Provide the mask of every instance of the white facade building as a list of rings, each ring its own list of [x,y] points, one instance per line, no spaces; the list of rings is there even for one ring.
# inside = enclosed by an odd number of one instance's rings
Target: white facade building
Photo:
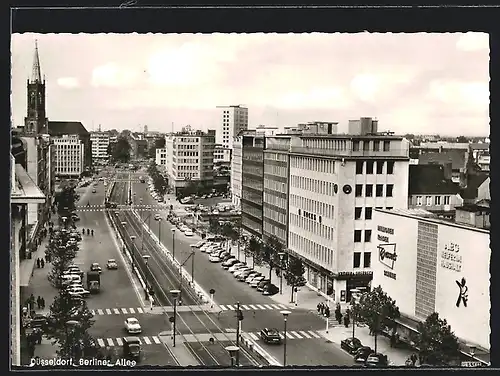
[[[238,136],[233,138],[233,146],[231,164],[231,188],[232,204],[237,208],[241,208],[242,182],[242,136]]]
[[[92,158],[93,161],[97,161],[104,162],[109,160],[108,148],[110,143],[110,137],[108,133],[104,132],[91,132],[90,138],[91,142]]]
[[[166,170],[167,166],[167,148],[158,148],[160,149],[156,149],[156,151],[155,162],[157,166],[161,167]]]
[[[407,319],[406,324],[397,329],[402,339],[409,335],[410,327],[415,331],[419,321],[424,321],[432,312],[437,312],[442,319],[446,319],[457,337],[465,343],[477,345],[479,349],[490,350],[490,234],[488,230],[435,218],[431,213],[421,209],[374,210],[374,240],[378,249],[377,256],[373,261],[373,277],[372,286],[379,286],[396,301],[403,319]]]
[[[217,144],[215,145],[214,154],[214,164],[223,162],[227,163],[227,162],[231,161],[231,150],[226,148],[222,145]]]
[[[304,260],[306,267],[306,278],[311,285],[323,292],[333,289],[334,300],[338,302],[349,302],[351,289],[369,286],[372,274],[372,255],[377,253],[374,236],[373,212],[377,208],[407,208],[409,160],[409,142],[402,137],[383,135],[368,135],[363,131],[356,135],[305,135],[292,138],[290,150],[289,203],[289,225],[288,244],[291,253]]]
[[[224,149],[229,149],[229,153],[224,153],[224,158],[230,158],[231,158],[231,152],[233,148],[233,138],[238,135],[240,131],[248,129],[248,108],[237,105],[235,106],[218,106],[219,114],[218,125],[216,131],[216,143],[222,145]],[[230,159],[226,159],[226,163],[230,161]]]
[[[56,176],[73,177],[78,177],[84,172],[84,145],[78,135],[64,135],[54,139],[55,155],[56,153],[55,164],[55,172]]]

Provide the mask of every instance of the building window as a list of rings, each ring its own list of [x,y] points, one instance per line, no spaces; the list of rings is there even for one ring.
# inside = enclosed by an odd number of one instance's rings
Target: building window
[[[354,252],[353,267],[354,268],[359,268],[361,263],[361,252]]]
[[[394,208],[392,207],[386,207],[387,210],[391,210]]]
[[[354,242],[361,242],[362,235],[362,231],[360,230],[355,230],[354,233]]]
[[[386,197],[392,197],[393,195],[393,191],[394,185],[392,184],[388,184],[386,187]]]
[[[362,208],[363,207],[356,207],[355,210],[355,219],[357,220],[361,218]]]
[[[441,196],[435,196],[435,200],[433,201],[435,201],[435,205],[441,205]]]
[[[356,184],[355,189],[355,197],[361,197],[362,195],[362,191],[363,185],[359,184]]]
[[[367,242],[371,242],[371,240],[372,230],[365,230],[365,237],[364,241]]]
[[[370,268],[371,266],[371,252],[365,252],[364,255],[364,267],[366,268]]]
[[[450,203],[450,196],[444,196],[443,204],[445,205],[449,205]]]
[[[375,140],[374,142],[373,140],[373,151],[379,151],[380,149],[380,142],[379,140]]]
[[[390,151],[390,141],[384,141],[383,144],[383,151],[385,152]]]
[[[372,161],[367,161],[366,164],[366,173],[369,174],[373,174],[373,172],[374,162]]]
[[[418,206],[422,206],[422,196],[417,196],[416,199],[416,205]]]
[[[432,204],[432,196],[426,196],[426,206],[431,206]]]
[[[370,220],[372,219],[373,209],[370,207],[366,207],[365,210],[365,218],[366,220]]]
[[[378,174],[382,174],[383,172],[383,166],[384,162],[382,161],[377,161],[377,168],[376,173]]]
[[[353,151],[359,151],[360,149],[360,141],[353,141],[352,143]]]
[[[394,161],[387,161],[387,174],[393,174],[394,172]]]
[[[373,185],[371,184],[367,184],[366,187],[366,197],[372,197],[373,195]]]
[[[361,161],[356,161],[356,174],[363,174],[363,163],[365,162]]]
[[[369,151],[369,141],[364,141],[363,144],[363,151]]]
[[[382,197],[383,195],[383,185],[381,184],[377,184],[376,187],[376,197]]]

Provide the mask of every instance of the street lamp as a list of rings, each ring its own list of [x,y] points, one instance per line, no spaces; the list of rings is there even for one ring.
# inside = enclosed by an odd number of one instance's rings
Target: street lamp
[[[361,293],[360,292],[360,290],[356,288],[354,288],[350,290],[351,294],[351,304],[352,320],[353,324],[352,325],[352,337],[354,340],[355,336],[355,326],[356,320],[355,307],[357,294]]]
[[[135,261],[135,242],[136,236],[134,235],[130,235],[130,239],[132,240],[131,254],[132,260],[132,265],[134,265]]]
[[[175,347],[176,326],[176,322],[177,308],[176,310],[177,304],[177,299],[180,293],[180,290],[170,290],[170,292],[173,298],[174,305],[174,309],[173,318],[174,316],[173,323],[173,331],[172,329],[173,337],[173,347]]]
[[[283,310],[279,312],[283,315],[284,321],[284,344],[283,363],[284,368],[286,365],[286,352],[287,334],[287,319],[288,317],[291,313],[292,312],[287,310]]]
[[[231,360],[231,366],[232,368],[235,364],[235,358],[237,357],[240,348],[237,346],[231,346],[233,345],[225,347],[225,350],[229,352]]]
[[[75,328],[79,325],[79,322],[75,320],[68,320],[65,327],[66,331],[66,344],[68,348],[70,357],[73,357],[74,353],[74,347],[75,343],[74,338],[74,334],[73,332]],[[70,340],[69,331],[70,327],[72,332],[71,341]]]
[[[172,255],[174,263],[175,263],[175,236],[176,230],[175,228],[171,228],[172,236]]]
[[[67,218],[66,216],[62,216],[61,218],[63,222],[64,228],[68,227],[67,226],[67,221],[66,223],[67,219]]]
[[[284,252],[279,252],[278,254],[280,262],[280,294],[282,294],[282,290],[283,274],[283,261],[285,254]]]
[[[195,244],[192,244],[190,245],[191,249],[191,283],[194,284],[194,265],[195,257],[194,259],[195,251]]]

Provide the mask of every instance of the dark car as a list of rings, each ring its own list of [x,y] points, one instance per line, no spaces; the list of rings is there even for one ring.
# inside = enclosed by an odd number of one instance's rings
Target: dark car
[[[279,292],[279,288],[275,285],[270,283],[271,284],[266,285],[262,292],[263,295],[270,296],[277,294]]]
[[[281,344],[282,340],[281,336],[278,330],[274,328],[265,328],[261,330],[260,335],[261,339],[266,343],[270,343]]]
[[[80,220],[80,218],[76,213],[72,213],[71,216],[72,220],[75,221],[75,222]]]
[[[359,339],[354,337],[355,338],[350,337],[345,339],[341,341],[341,348],[349,353],[354,355],[357,351],[359,348],[364,347]]]
[[[373,353],[374,351],[368,346],[363,346],[357,350],[354,356],[354,361],[360,363],[365,363],[369,355]]]
[[[266,279],[262,281],[257,285],[257,290],[261,292],[266,288],[266,286],[270,284],[270,280],[268,279]]]
[[[234,258],[232,257],[235,257],[230,254],[228,253],[226,254],[221,257],[222,262],[223,261],[224,262],[228,260]]]
[[[389,362],[388,361],[388,356],[380,353],[371,353],[367,358],[365,362],[365,366],[370,367],[387,367]]]

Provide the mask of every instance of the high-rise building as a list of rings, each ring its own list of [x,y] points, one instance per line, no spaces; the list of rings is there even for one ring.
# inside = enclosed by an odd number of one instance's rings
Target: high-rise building
[[[166,170],[167,162],[167,148],[160,148],[155,150],[156,153],[155,162],[158,167],[159,168],[163,168],[161,169]]]
[[[169,184],[174,189],[176,193],[186,186],[191,182],[195,182],[200,184],[207,188],[212,188],[214,178],[213,163],[213,158],[215,146],[215,130],[210,130],[206,133],[199,131],[193,131],[188,127],[184,127],[182,131],[171,135],[166,138],[166,167]]]
[[[104,163],[108,161],[110,156],[108,153],[108,149],[110,144],[110,135],[106,132],[98,131],[96,132],[91,132],[90,135],[91,146],[93,163]]]
[[[57,177],[77,178],[81,176],[85,170],[84,169],[84,154],[85,148],[84,144],[80,139],[78,135],[63,135],[54,139],[54,143],[56,156],[56,162],[55,169]]]
[[[233,143],[233,152],[231,162],[231,172],[230,179],[232,204],[237,208],[241,208],[241,202],[242,188],[241,184],[242,180],[242,135],[234,136]]]
[[[222,145],[225,150],[224,157],[224,161],[229,162],[231,157],[231,153],[233,149],[233,138],[238,135],[242,131],[248,129],[248,108],[237,105],[230,106],[217,106],[219,113],[218,125],[216,131],[216,143]]]
[[[49,133],[54,141],[62,137],[63,141],[59,144],[61,145],[67,144],[68,138],[64,136],[77,136],[83,146],[83,168],[85,172],[91,169],[92,163],[92,150],[90,134],[81,122],[71,121],[49,121],[48,126]],[[72,148],[61,147],[59,150],[61,154],[67,150],[69,154],[73,155],[72,149],[76,147],[76,141],[72,141],[71,142]],[[74,140],[76,137],[72,137],[69,139]],[[70,169],[76,171],[73,167]],[[74,162],[72,166],[76,166]]]

